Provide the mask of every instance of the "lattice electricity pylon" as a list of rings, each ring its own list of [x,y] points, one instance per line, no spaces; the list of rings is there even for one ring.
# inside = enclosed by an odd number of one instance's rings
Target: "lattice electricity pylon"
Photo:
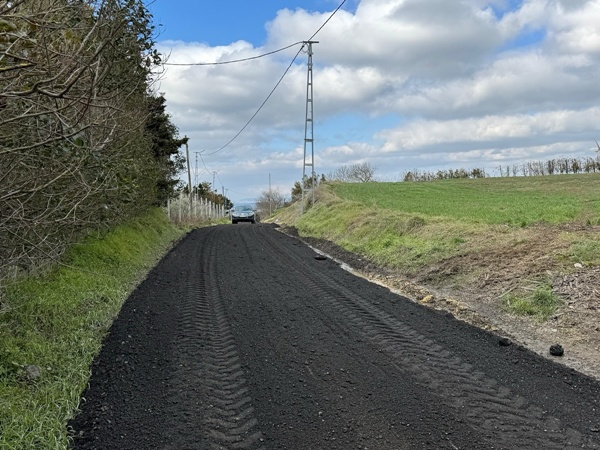
[[[315,197],[315,180],[314,153],[314,146],[313,97],[312,46],[313,43],[318,43],[318,41],[304,41],[304,44],[307,45],[308,51],[307,91],[306,100],[304,151],[303,172],[301,184],[302,190],[302,195],[301,212],[304,213],[305,191],[305,185],[307,180],[306,175],[306,168],[311,167],[311,178],[312,204],[314,207]],[[310,159],[307,158],[307,151],[310,144]]]

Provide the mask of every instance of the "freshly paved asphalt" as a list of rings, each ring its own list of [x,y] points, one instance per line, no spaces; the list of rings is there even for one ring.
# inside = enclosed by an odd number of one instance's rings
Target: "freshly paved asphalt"
[[[125,303],[96,361],[81,413],[71,423],[74,449],[554,449],[600,448],[600,383],[515,345],[500,346],[499,337],[417,304],[343,270],[334,261],[314,258],[318,255],[299,240],[283,234],[270,225],[237,224],[193,230],[157,266]]]

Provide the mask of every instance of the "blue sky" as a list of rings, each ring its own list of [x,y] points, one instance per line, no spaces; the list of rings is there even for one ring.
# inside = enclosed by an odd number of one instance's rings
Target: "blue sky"
[[[257,1],[245,0],[155,0],[147,5],[155,18],[155,25],[161,25],[159,40],[181,40],[189,42],[204,42],[213,46],[220,45],[227,45],[238,40],[244,40],[258,46],[263,44],[266,37],[265,24],[273,19],[278,9],[287,8],[293,9],[300,7],[311,11],[326,10],[331,9],[334,2],[330,0],[311,0],[296,2],[273,0],[261,0]],[[355,2],[347,1],[344,6],[347,10]]]
[[[407,171],[479,167],[494,175],[498,167],[554,157],[594,156],[595,139],[599,139],[600,109],[599,67],[600,51],[600,0],[348,0],[315,38],[314,53],[315,171],[326,175],[342,165],[368,162],[376,167],[378,179],[396,181]],[[286,195],[302,174],[307,54],[300,53],[268,102],[246,129],[227,147],[215,153],[242,129],[289,67],[300,45],[285,51],[243,63],[214,66],[168,65],[154,87],[167,98],[167,109],[181,134],[190,137],[190,152],[203,152],[198,167],[193,167],[193,180],[212,182],[215,171],[215,189],[226,189],[234,203],[255,198],[267,189],[270,173],[273,187]],[[157,0],[148,4],[158,29],[157,47],[171,64],[204,63],[254,57],[309,38],[331,15],[342,0],[268,0],[252,2],[247,0]]]

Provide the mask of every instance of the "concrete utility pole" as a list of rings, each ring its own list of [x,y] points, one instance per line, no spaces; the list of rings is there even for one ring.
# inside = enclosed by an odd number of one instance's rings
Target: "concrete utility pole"
[[[304,214],[305,189],[306,175],[306,168],[311,167],[312,204],[314,207],[315,199],[315,181],[314,158],[314,147],[313,94],[312,49],[312,44],[319,41],[303,41],[308,48],[308,60],[307,83],[306,108],[305,121],[304,156],[302,182],[301,180],[302,195],[301,213]],[[310,144],[310,158],[307,158],[308,148]]]
[[[272,213],[272,199],[271,182],[271,175],[269,172],[269,215],[273,214]]]
[[[213,192],[213,203],[217,204],[216,203],[216,199],[217,193],[218,192],[215,185],[215,177],[218,172],[219,171],[213,171],[213,182],[211,188],[211,189]]]
[[[198,164],[198,156],[201,152],[196,151],[195,154],[195,177],[194,182],[195,186],[198,186],[199,169]]]
[[[186,157],[187,164],[188,178],[189,200],[189,205],[190,209],[189,212],[191,218],[193,204],[192,191],[191,177],[190,166],[189,150],[188,145],[188,139],[185,135]]]

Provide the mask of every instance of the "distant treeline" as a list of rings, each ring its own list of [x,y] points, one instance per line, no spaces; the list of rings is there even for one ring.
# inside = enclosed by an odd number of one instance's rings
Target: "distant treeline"
[[[590,173],[600,172],[600,154],[594,158],[590,157],[582,158],[567,158],[551,159],[543,161],[531,161],[519,164],[508,165],[504,166],[500,165],[497,170],[500,177],[521,176],[540,176],[560,174],[567,174]],[[427,171],[421,171],[417,169],[404,173],[403,177],[403,181],[415,181],[419,182],[452,179],[484,178],[489,176],[483,168],[465,169],[457,169],[439,170],[435,172]]]
[[[551,159],[544,161],[532,161],[521,164],[516,164],[508,166],[499,166],[499,170],[500,176],[539,176],[559,174],[571,174],[600,172],[600,154],[594,158],[590,157],[584,158],[569,158]]]

